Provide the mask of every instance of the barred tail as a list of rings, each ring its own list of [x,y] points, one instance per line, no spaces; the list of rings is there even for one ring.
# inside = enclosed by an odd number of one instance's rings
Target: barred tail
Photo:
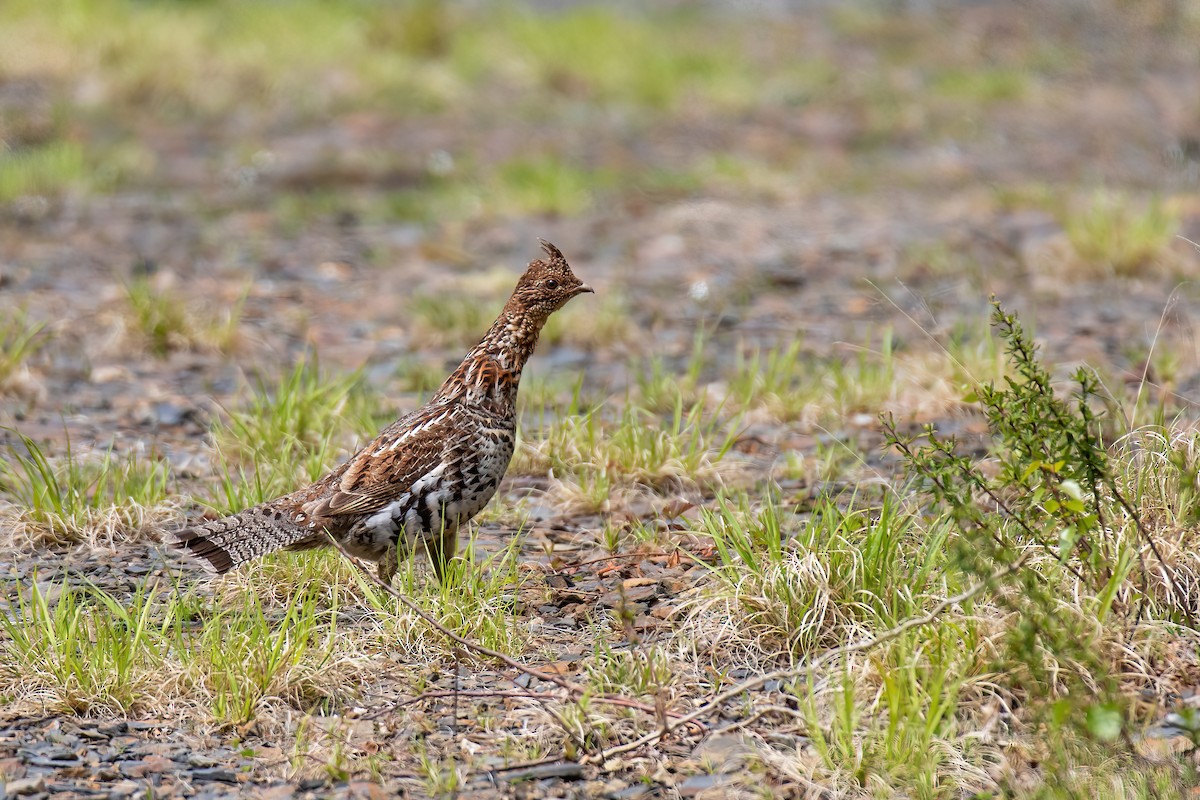
[[[265,504],[242,511],[234,515],[169,534],[170,544],[198,558],[204,568],[216,574],[223,574],[246,562],[289,546],[313,536],[313,531],[293,523],[286,512],[269,504]]]

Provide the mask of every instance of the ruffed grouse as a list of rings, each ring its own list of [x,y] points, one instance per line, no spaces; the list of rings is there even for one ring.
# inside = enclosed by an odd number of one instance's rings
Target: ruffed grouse
[[[389,583],[397,569],[399,556],[411,554],[418,539],[424,543],[439,580],[456,549],[458,529],[479,512],[493,496],[514,452],[518,382],[547,318],[576,295],[594,291],[575,276],[556,246],[540,240],[547,257],[530,263],[496,321],[427,404],[385,428],[376,439],[324,478],[295,492],[227,517],[173,533],[172,544],[197,556],[211,572],[224,573],[252,559],[282,549],[299,550],[329,545],[331,536],[355,556],[378,562],[379,577]]]

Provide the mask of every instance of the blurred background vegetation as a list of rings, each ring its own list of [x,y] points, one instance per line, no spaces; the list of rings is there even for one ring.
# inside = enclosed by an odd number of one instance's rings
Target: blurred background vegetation
[[[632,203],[703,192],[786,196],[805,191],[865,192],[889,185],[984,180],[996,190],[995,202],[1050,207],[1076,229],[1125,210],[1075,208],[1066,189],[1079,182],[1169,193],[1183,188],[1184,170],[1152,169],[1121,157],[1083,163],[1086,152],[1045,153],[1057,180],[1045,183],[1004,157],[1008,136],[1045,136],[1044,151],[1054,147],[1054,123],[1038,120],[1076,102],[1095,78],[1139,80],[1138,71],[1194,49],[1195,3],[1156,0],[1106,3],[1012,4],[857,3],[818,5],[719,3],[634,5],[321,1],[261,2],[109,0],[8,0],[0,33],[0,202],[27,196],[197,189],[197,206],[267,202],[287,226],[325,215],[426,222],[536,214],[577,215],[617,197]],[[1153,149],[1193,164],[1200,120],[1194,100],[1168,83],[1148,86],[1144,97],[1172,129],[1140,132],[1139,138],[1160,135]],[[1172,208],[1157,205],[1136,221],[1130,238],[1158,240],[1171,231]],[[1143,264],[1146,253],[1135,244],[1098,258],[1117,271]],[[943,151],[906,163],[894,153],[927,151]]]

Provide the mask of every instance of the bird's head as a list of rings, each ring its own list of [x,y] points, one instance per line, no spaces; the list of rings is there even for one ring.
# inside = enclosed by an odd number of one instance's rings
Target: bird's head
[[[511,298],[528,312],[543,319],[566,304],[570,299],[580,294],[595,292],[592,288],[576,277],[559,249],[547,241],[539,239],[542,248],[546,254],[545,258],[531,261],[520,279]]]

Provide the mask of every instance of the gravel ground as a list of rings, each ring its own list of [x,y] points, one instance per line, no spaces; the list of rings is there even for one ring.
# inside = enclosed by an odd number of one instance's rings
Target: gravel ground
[[[370,199],[403,174],[351,174],[328,155],[366,150],[396,152],[415,170],[446,152],[504,153],[551,137],[584,144],[593,133],[586,122],[552,131],[515,117],[442,113],[396,122],[383,112],[359,111],[298,128],[263,126],[254,167],[232,168],[230,150],[244,133],[236,116],[205,128],[182,121],[144,132],[162,167],[152,186],[130,185],[110,194],[25,197],[0,207],[0,309],[23,308],[53,336],[0,393],[0,442],[19,447],[12,426],[58,455],[67,448],[159,453],[172,464],[172,504],[148,535],[115,544],[32,546],[18,535],[0,557],[0,581],[46,593],[91,584],[124,598],[147,586],[186,586],[211,599],[222,590],[156,544],[157,533],[207,512],[191,499],[216,480],[210,421],[244,402],[249,386],[284,374],[310,348],[333,373],[363,368],[365,384],[397,415],[420,401],[398,365],[415,363],[445,373],[465,348],[422,329],[408,305],[414,296],[451,297],[486,283],[487,311],[545,237],[563,248],[578,275],[598,290],[563,312],[562,340],[542,343],[529,372],[534,380],[581,379],[591,395],[622,394],[634,380],[634,360],[658,356],[682,370],[698,329],[706,331],[712,371],[735,363],[739,351],[801,332],[806,354],[846,357],[890,328],[904,353],[931,352],[963,325],[980,329],[994,293],[1031,324],[1056,371],[1085,362],[1100,368],[1116,393],[1136,392],[1149,369],[1149,393],[1189,419],[1200,396],[1200,357],[1195,334],[1197,250],[1177,239],[1159,261],[1122,276],[1097,276],[1077,264],[1059,218],[1048,209],[997,200],[999,188],[1049,184],[1085,194],[1100,185],[1174,200],[1182,237],[1200,242],[1195,153],[1178,147],[1197,123],[1193,57],[1143,31],[1110,60],[1099,58],[1092,72],[1041,83],[1027,102],[988,106],[961,140],[924,138],[919,125],[866,154],[850,146],[863,120],[816,107],[766,108],[740,116],[686,115],[633,131],[610,119],[600,131],[621,156],[642,165],[688,153],[731,150],[764,159],[801,149],[806,157],[794,174],[781,165],[767,187],[716,185],[674,194],[616,193],[573,215],[527,215],[430,224],[372,219],[349,201],[294,225],[281,218],[277,196],[317,189]],[[427,664],[424,694],[414,700],[409,678],[379,671],[344,706],[310,721],[343,737],[358,759],[387,755],[380,774],[333,775],[295,755],[288,721],[224,729],[186,717],[117,719],[108,714],[29,714],[29,698],[0,698],[0,797],[421,797],[430,790],[414,765],[413,742],[471,764],[458,793],[482,797],[721,797],[754,794],[755,778],[743,768],[749,746],[741,733],[677,737],[605,768],[552,760],[513,770],[481,716],[501,716],[514,731],[533,723],[530,699],[468,693],[550,690],[549,686],[496,663]],[[613,647],[671,643],[688,605],[701,599],[712,547],[682,531],[712,494],[686,485],[624,499],[619,510],[601,515],[554,503],[547,477],[513,475],[498,500],[501,514],[479,525],[480,552],[496,552],[510,539],[512,509],[523,509],[521,624],[537,641],[528,661],[557,675],[574,676],[594,649],[593,622],[615,619]],[[829,426],[751,416],[729,456],[750,486],[765,479],[787,453],[811,457],[832,442],[849,442],[868,456],[864,467],[890,478],[895,464],[879,450],[878,410],[895,410],[909,426],[929,422],[978,441],[981,421],[957,402],[906,395],[888,409],[863,409]],[[175,293],[196,313],[216,315],[245,297],[237,345],[231,354],[189,345],[156,357],[131,322],[123,286],[139,276]],[[605,521],[658,525],[686,557],[652,550],[610,560],[598,537]],[[1007,18],[994,8],[957,11],[972,32],[1000,30]],[[0,111],[41,106],[45,94],[16,92],[0,73]],[[800,503],[836,486],[783,478],[779,491]],[[613,333],[599,333],[597,304],[613,302],[626,322]],[[775,746],[801,748],[804,738],[779,725]],[[832,187],[822,183],[821,166],[842,176]],[[1091,32],[1101,43],[1121,34],[1100,28]]]

